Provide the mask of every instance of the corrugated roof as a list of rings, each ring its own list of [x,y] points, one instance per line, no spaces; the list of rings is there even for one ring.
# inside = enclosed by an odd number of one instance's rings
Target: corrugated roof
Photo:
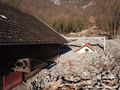
[[[34,16],[21,11],[21,10],[14,8],[13,7],[6,4],[0,3],[0,43],[65,43],[68,41],[64,38],[58,33],[50,27],[47,25],[42,21]]]

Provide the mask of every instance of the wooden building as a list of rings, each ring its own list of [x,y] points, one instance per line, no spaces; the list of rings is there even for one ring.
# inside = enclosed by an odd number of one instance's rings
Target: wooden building
[[[18,59],[27,58],[31,58],[42,61],[54,61],[56,58],[58,54],[58,49],[60,44],[65,43],[67,43],[67,40],[65,39],[58,33],[41,20],[36,17],[33,15],[28,14],[20,10],[6,4],[0,3],[0,73],[4,73],[9,70],[10,65],[12,65],[10,61],[15,61]]]

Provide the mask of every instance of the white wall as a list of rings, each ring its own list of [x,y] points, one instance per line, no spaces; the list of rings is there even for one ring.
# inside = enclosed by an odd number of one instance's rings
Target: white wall
[[[84,47],[75,53],[85,53],[85,49],[86,49],[90,50],[87,52],[93,52],[93,50],[86,46]]]

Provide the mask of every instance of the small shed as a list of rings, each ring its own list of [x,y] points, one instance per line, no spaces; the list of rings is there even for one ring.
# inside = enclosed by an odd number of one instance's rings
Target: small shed
[[[84,45],[80,47],[80,48],[75,51],[77,53],[86,53],[90,52],[88,53],[94,52],[95,48],[90,44],[88,43]]]

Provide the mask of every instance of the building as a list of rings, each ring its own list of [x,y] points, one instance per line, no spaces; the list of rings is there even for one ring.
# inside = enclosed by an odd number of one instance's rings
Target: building
[[[94,52],[95,48],[90,44],[88,43],[84,45],[80,47],[80,48],[75,51],[75,53],[86,53],[90,52],[88,53]]]
[[[62,36],[49,26],[41,20],[36,17],[36,16],[28,14],[20,10],[6,4],[0,3],[0,61],[1,59],[0,66],[0,73],[3,73],[8,72],[8,68],[9,70],[11,66],[17,59],[28,58],[32,58],[41,61],[53,61],[57,58],[59,45],[63,43],[67,43],[67,40],[62,37]]]

